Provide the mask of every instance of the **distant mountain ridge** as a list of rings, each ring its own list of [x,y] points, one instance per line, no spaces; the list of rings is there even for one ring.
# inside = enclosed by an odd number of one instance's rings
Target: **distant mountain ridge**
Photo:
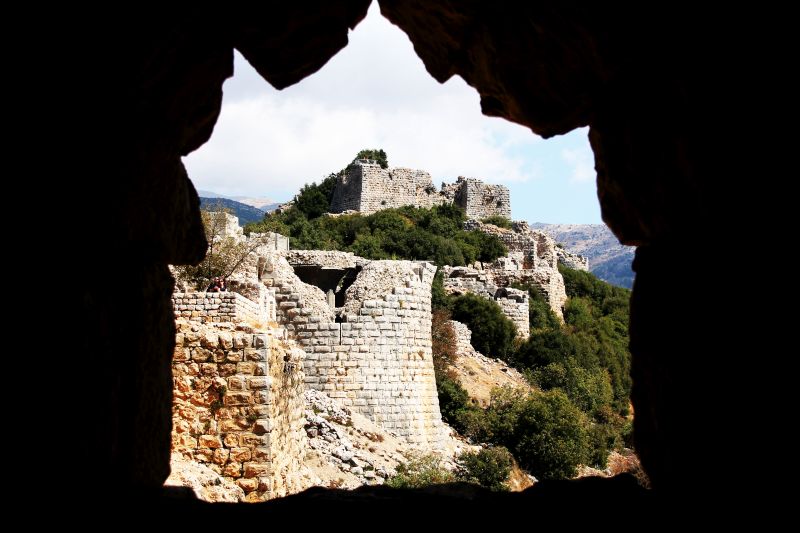
[[[230,197],[211,191],[198,189],[197,192],[199,197],[212,199],[219,198],[231,200],[259,209],[264,212],[270,212],[279,206],[281,202],[275,202],[273,199],[264,197],[254,197],[238,196]]]
[[[631,288],[634,276],[631,266],[633,259],[635,248],[622,245],[606,225],[602,224],[550,224],[537,222],[529,225],[533,228],[546,232],[558,242],[563,244],[566,250],[588,257],[590,271],[604,281],[622,287]]]
[[[211,208],[215,207],[229,209],[233,214],[239,218],[239,224],[243,226],[248,223],[261,221],[266,213],[262,210],[234,200],[218,196],[216,197],[206,197],[200,196],[201,209]]]

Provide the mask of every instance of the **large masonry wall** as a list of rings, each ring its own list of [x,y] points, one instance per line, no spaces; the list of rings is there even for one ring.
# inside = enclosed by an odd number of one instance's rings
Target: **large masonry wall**
[[[406,261],[374,261],[365,266],[358,279],[349,292],[366,298],[347,301],[342,322],[328,321],[310,317],[308,323],[295,325],[295,333],[306,354],[306,384],[311,388],[320,390],[387,429],[397,433],[423,448],[435,449],[443,437],[431,352],[431,285],[436,268],[431,264]]]
[[[180,319],[177,323],[178,330],[172,367],[174,384],[173,423],[172,441],[174,450],[188,459],[205,465],[242,488],[247,501],[258,501],[304,490],[302,459],[307,445],[304,429],[304,381],[302,353],[292,342],[285,342],[283,329],[279,328],[260,333],[249,333],[239,330],[232,324],[201,324]]]
[[[366,215],[385,209],[405,206],[430,207],[444,203],[448,200],[437,191],[429,174],[424,171],[405,168],[382,169],[378,164],[358,160],[353,163],[344,174],[339,176],[331,204],[331,213],[338,213],[350,210],[358,211]]]
[[[269,320],[275,320],[275,310],[274,301],[264,292],[256,293],[260,301],[255,302],[235,292],[192,292],[190,293],[173,293],[172,300],[175,317],[194,320],[207,323],[214,322],[233,322],[240,321],[265,322]]]

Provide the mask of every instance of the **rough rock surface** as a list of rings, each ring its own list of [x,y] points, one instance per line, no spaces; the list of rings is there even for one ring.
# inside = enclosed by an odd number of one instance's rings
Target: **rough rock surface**
[[[304,462],[310,469],[313,477],[308,481],[313,485],[338,488],[354,488],[364,485],[380,485],[390,476],[394,474],[398,465],[405,462],[414,454],[424,451],[396,433],[385,430],[365,417],[341,405],[320,391],[311,389],[306,392],[306,431],[310,448]],[[474,447],[455,437],[455,432],[447,427],[447,436],[436,452],[442,455],[445,464],[454,469],[453,457]]]
[[[198,499],[209,502],[239,502],[245,500],[245,492],[237,485],[206,466],[195,461],[186,459],[180,453],[172,453],[170,464],[171,473],[165,482],[166,486],[190,487]]]

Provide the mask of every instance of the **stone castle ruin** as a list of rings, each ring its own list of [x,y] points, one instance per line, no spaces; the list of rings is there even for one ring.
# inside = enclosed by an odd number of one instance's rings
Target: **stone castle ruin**
[[[495,215],[511,218],[510,195],[508,188],[502,185],[494,185],[486,184],[474,178],[459,177],[455,183],[442,185],[441,190],[437,191],[430,175],[426,171],[403,168],[383,169],[373,160],[357,160],[338,176],[330,208],[332,213],[356,211],[366,215],[385,209],[409,205],[426,208],[447,203],[454,203],[463,208],[469,218],[481,219]]]
[[[426,452],[439,449],[447,431],[440,414],[431,351],[431,287],[437,267],[424,261],[368,260],[344,251],[290,250],[288,238],[274,234],[244,236],[236,218],[229,216],[226,233],[232,238],[258,244],[228,279],[231,292],[215,293],[185,291],[172,294],[178,333],[173,363],[175,402],[173,416],[173,451],[207,467],[239,487],[246,501],[258,501],[299,491],[307,486],[302,463],[308,441],[304,429],[304,394],[307,389],[317,390]],[[510,230],[479,222],[480,217],[511,214],[507,188],[464,178],[435,192],[429,174],[405,169],[384,170],[371,162],[358,162],[340,179],[333,197],[334,210],[358,210],[365,213],[402,205],[430,206],[452,201],[468,210],[467,228],[497,235],[509,249],[508,255],[492,263],[443,268],[445,290],[451,293],[470,292],[495,301],[515,325],[522,339],[530,335],[528,293],[509,287],[515,282],[534,282],[559,317],[567,297],[558,267],[559,251],[550,237],[519,222]]]

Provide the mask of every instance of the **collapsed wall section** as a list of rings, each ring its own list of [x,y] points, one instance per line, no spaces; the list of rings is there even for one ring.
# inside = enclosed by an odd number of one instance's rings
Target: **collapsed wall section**
[[[529,297],[527,292],[507,287],[501,287],[495,284],[493,279],[488,276],[487,271],[468,267],[452,267],[446,266],[443,270],[443,284],[446,291],[451,294],[459,294],[470,293],[478,295],[496,302],[505,316],[514,323],[518,335],[523,339],[527,339],[530,334],[529,307]]]
[[[436,268],[432,264],[407,261],[374,261],[365,265],[355,282],[348,291],[341,323],[311,316],[307,324],[296,324],[295,334],[306,354],[306,385],[325,393],[388,430],[393,431],[420,447],[431,450],[439,445],[444,435],[439,408],[431,352],[431,285]]]
[[[502,228],[475,220],[468,220],[465,224],[465,229],[481,231],[498,237],[508,249],[508,254],[492,263],[481,265],[481,274],[490,283],[498,287],[507,287],[515,283],[528,283],[537,287],[546,298],[552,311],[563,320],[563,310],[567,297],[562,275],[558,270],[558,255],[555,241],[549,236],[541,231],[533,230],[524,221],[514,222],[511,229]]]
[[[500,216],[511,219],[510,190],[505,186],[485,183],[475,178],[458,177],[456,182],[452,187],[453,202],[464,209],[468,218],[480,220],[492,216]]]

